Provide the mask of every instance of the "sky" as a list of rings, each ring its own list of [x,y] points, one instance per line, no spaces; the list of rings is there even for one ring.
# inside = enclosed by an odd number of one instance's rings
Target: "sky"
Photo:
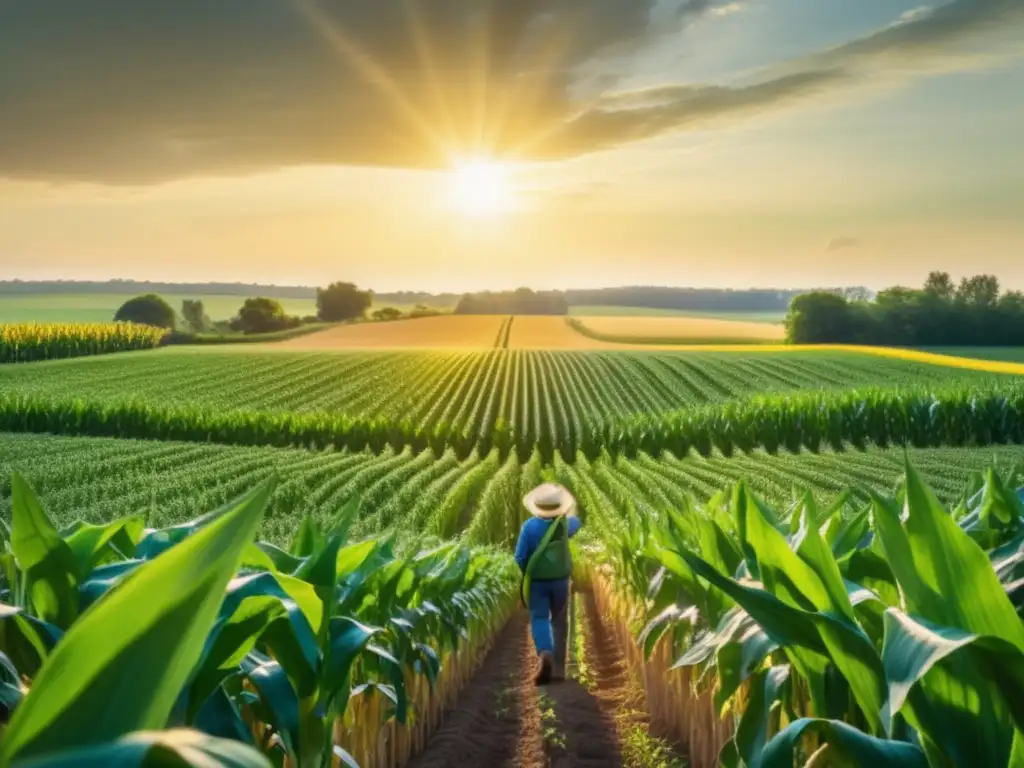
[[[743,287],[920,284],[933,268],[954,274],[995,273],[1007,288],[1024,288],[1024,7],[1022,0],[480,0],[0,0],[0,279],[133,279],[314,284],[346,279],[379,291],[594,287],[629,284]]]

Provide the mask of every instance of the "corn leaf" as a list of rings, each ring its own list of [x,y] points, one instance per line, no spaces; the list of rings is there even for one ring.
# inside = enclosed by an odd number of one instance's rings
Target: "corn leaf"
[[[828,712],[825,677],[829,661],[826,648],[816,627],[817,615],[794,607],[781,601],[769,592],[752,582],[742,583],[721,574],[695,554],[686,552],[681,555],[692,570],[728,595],[753,618],[772,641],[782,648],[795,669],[807,682],[814,712],[822,714]]]
[[[821,535],[816,521],[808,514],[805,505],[793,544],[801,561],[809,566],[817,582],[808,574],[804,574],[797,587],[806,584],[812,588],[810,598],[823,619],[818,622],[818,628],[836,666],[846,679],[868,723],[879,733],[884,725],[878,713],[885,699],[885,685],[882,664],[874,645],[858,622],[848,590],[832,551]],[[782,546],[777,532],[762,526],[760,531],[775,542],[771,552],[784,555],[779,562],[788,567],[787,574],[793,571],[794,561],[783,553],[791,550]]]
[[[752,622],[743,622],[744,629],[738,632],[720,646],[717,652],[715,666],[720,684],[714,695],[715,704],[720,710],[726,702],[753,673],[757,670],[771,653],[778,649],[778,645],[761,629]]]
[[[143,564],[145,561],[133,559],[98,566],[92,570],[87,579],[79,587],[80,609],[84,611],[97,600],[120,582],[127,575]]]
[[[292,574],[302,563],[302,559],[272,544],[260,541],[247,548],[242,560],[246,565],[263,568],[267,570],[278,570],[285,573]]]
[[[146,529],[136,547],[135,557],[144,560],[152,559],[168,549],[180,543],[223,515],[233,505],[229,505],[205,514],[191,521],[159,529]]]
[[[751,680],[749,698],[737,728],[734,740],[736,753],[749,768],[760,768],[761,757],[769,735],[771,713],[774,705],[781,695],[790,675],[790,668],[786,665],[780,665],[758,673]]]
[[[244,719],[236,699],[231,696],[222,684],[205,702],[196,714],[191,724],[194,728],[214,737],[230,739],[248,744],[254,744],[253,734]],[[241,678],[241,673],[236,671],[232,678]]]
[[[885,642],[883,654],[890,695],[882,714],[888,721],[909,703],[909,719],[919,732],[940,749],[954,765],[1007,765],[1016,729],[1024,727],[1024,655],[1014,646],[997,638],[978,636],[956,628],[943,627],[889,608],[885,615]]]
[[[77,562],[79,579],[83,580],[87,578],[92,570],[106,557],[113,557],[119,560],[134,555],[136,545],[142,535],[144,528],[144,522],[141,516],[129,516],[104,525],[94,525],[80,522],[75,525],[73,532],[65,536],[65,541],[73,553]]]
[[[323,535],[312,515],[306,514],[303,519],[290,547],[290,552],[294,557],[304,558],[314,553],[323,543]]]
[[[302,561],[292,574],[296,578],[306,582],[317,588],[318,594],[322,594],[326,590],[333,590],[338,580],[338,569],[339,553],[342,543],[340,536],[330,535],[321,545],[319,549],[304,557]]]
[[[263,708],[265,720],[274,727],[289,754],[296,753],[301,743],[301,703],[281,663],[253,652],[242,661],[241,668],[246,677],[259,693]]]
[[[45,750],[74,749],[102,744],[134,731],[164,727],[184,685],[198,659],[228,583],[238,564],[242,551],[253,536],[274,486],[266,482],[192,537],[136,570],[82,616],[42,666],[29,694],[15,714],[0,748],[0,763],[40,754]]]
[[[80,768],[84,766],[103,766],[107,768],[209,768],[214,765],[223,768],[270,768],[270,763],[256,749],[235,741],[215,738],[194,730],[177,729],[164,731],[138,732],[109,743],[63,751],[31,759],[16,761],[11,768]]]
[[[315,686],[320,654],[316,635],[298,604],[287,594],[274,574],[260,573],[235,578],[230,583],[217,620],[206,642],[206,647],[190,688],[190,706],[193,711],[205,701],[222,679],[233,672],[258,641],[271,648],[298,687],[301,695],[309,695]]]
[[[329,639],[330,645],[323,677],[323,685],[326,696],[326,705],[340,716],[344,715],[349,700],[351,683],[350,676],[351,668],[355,660],[363,651],[372,637],[383,631],[381,628],[368,626],[350,618],[344,617],[335,617],[330,620]]]
[[[34,677],[41,665],[61,636],[60,630],[54,626],[33,617],[20,608],[0,603],[0,652],[7,655],[20,673]]]
[[[41,619],[66,630],[78,615],[78,566],[73,552],[60,535],[43,510],[34,491],[18,472],[12,476],[12,521],[10,546],[27,583],[27,591],[36,615]]]
[[[771,636],[781,645],[802,647],[823,655],[828,653],[814,624],[813,615],[806,611],[787,604],[753,582],[741,583],[718,572],[693,552],[678,553],[694,573],[706,579],[713,585],[727,594],[740,606]]]
[[[793,722],[778,734],[767,744],[761,757],[760,768],[792,768],[801,739],[813,733],[829,744],[838,757],[848,760],[854,765],[875,768],[928,768],[929,764],[923,751],[915,746],[904,742],[882,739],[868,735],[841,721],[805,718]]]
[[[907,502],[906,538],[911,558],[908,563],[891,563],[902,589],[906,570],[912,567],[918,575],[916,580],[923,585],[921,604],[907,602],[911,612],[939,625],[954,627],[979,635],[998,637],[1024,651],[1024,627],[1006,596],[986,554],[950,517],[916,471],[907,464]]]

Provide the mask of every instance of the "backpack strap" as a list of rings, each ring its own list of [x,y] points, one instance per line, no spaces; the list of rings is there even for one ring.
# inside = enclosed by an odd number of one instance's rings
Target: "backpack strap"
[[[521,595],[525,607],[529,610],[529,596],[533,573],[536,569],[540,557],[550,543],[555,533],[560,525],[566,525],[566,534],[568,530],[565,516],[560,516],[553,521],[549,526],[544,536],[530,558],[526,567],[521,585]]]

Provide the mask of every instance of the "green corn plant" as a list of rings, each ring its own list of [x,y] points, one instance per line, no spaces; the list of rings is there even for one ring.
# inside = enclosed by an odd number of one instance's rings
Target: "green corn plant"
[[[186,752],[220,755],[222,738],[250,745],[274,761],[303,766],[330,766],[338,757],[352,762],[347,745],[365,762],[372,761],[380,728],[411,726],[436,704],[435,687],[449,697],[460,680],[441,674],[462,655],[479,653],[513,606],[515,572],[508,554],[453,543],[424,550],[407,546],[397,555],[393,535],[358,541],[350,536],[361,503],[355,498],[325,527],[309,516],[303,520],[288,551],[266,543],[242,542],[228,574],[198,615],[206,627],[190,639],[190,655],[159,695],[160,714],[119,733],[97,729],[95,739],[69,744],[65,761],[112,755],[150,756]],[[14,477],[13,529],[3,529],[5,552],[0,594],[8,601],[20,595],[18,604],[0,604],[0,711],[14,717],[8,730],[17,749],[20,724],[41,694],[47,668],[88,621],[158,564],[179,561],[238,507],[238,502],[193,521],[161,529],[144,528],[141,518],[126,518],[101,527],[78,523],[56,532],[26,482]],[[192,731],[128,734],[163,727],[192,728],[206,735],[197,742]],[[190,585],[172,582],[175,593],[189,594]],[[268,487],[258,498],[261,510],[273,490]],[[29,678],[28,696],[22,681]]]
[[[451,447],[458,459],[496,447],[502,460],[513,451],[524,462],[536,448],[547,463],[558,453],[567,461],[580,450],[592,460],[603,450],[633,458],[641,452],[657,455],[668,449],[680,457],[691,451],[707,457],[716,451],[724,455],[764,448],[768,453],[835,448],[898,445],[924,447],[1024,443],[1024,389],[1015,377],[933,387],[911,380],[892,387],[762,394],[743,388],[729,396],[681,401],[683,407],[666,410],[667,398],[652,401],[641,413],[620,382],[610,382],[598,408],[591,401],[594,395],[558,365],[529,353],[515,370],[505,370],[507,391],[500,395],[509,414],[481,401],[486,388],[472,374],[494,378],[496,374],[468,368],[438,382],[437,401],[413,415],[381,405],[349,413],[332,410],[242,410],[202,398],[133,397],[115,388],[88,389],[81,398],[59,388],[12,387],[0,395],[0,427],[3,431],[146,438],[241,445],[293,446],[399,452],[407,448],[420,452],[430,448],[438,457]],[[615,364],[630,372],[634,363]]]
[[[154,750],[171,754],[187,747],[182,764],[195,765],[200,753],[234,755],[239,765],[267,765],[259,753],[197,734],[157,735],[138,733],[166,727],[182,689],[201,654],[205,638],[214,621],[225,588],[253,536],[273,487],[269,482],[218,515],[186,541],[144,564],[137,564],[119,585],[82,612],[67,632],[49,649],[42,640],[39,625],[26,621],[25,610],[3,607],[20,632],[3,634],[5,659],[23,658],[27,646],[43,657],[26,693],[20,699],[0,744],[0,763],[7,765],[69,765],[87,759],[115,759],[124,765],[141,765]],[[66,541],[55,534],[28,485],[16,475],[12,483],[16,491],[10,548],[26,582],[30,607],[52,618],[66,619],[77,606],[65,607],[78,566]],[[90,535],[95,546],[104,536]]]
[[[470,551],[459,544],[397,557],[390,538],[348,542],[348,532],[359,504],[353,501],[328,530],[322,531],[309,519],[303,522],[289,552],[261,543],[247,554],[245,564],[260,571],[234,582],[223,607],[220,633],[196,675],[189,693],[189,716],[198,728],[242,735],[251,716],[263,723],[255,741],[268,753],[303,766],[329,765],[344,745],[363,763],[375,752],[378,730],[390,722],[403,727],[427,702],[446,659],[468,638],[477,648],[496,628],[496,619],[506,614],[514,580],[509,572],[507,556]],[[284,594],[269,595],[276,584]]]
[[[638,639],[647,653],[664,640],[681,652],[675,666],[699,669],[698,684],[713,690],[715,705],[722,710],[740,701],[735,734],[719,755],[723,765],[791,766],[799,754],[820,763],[942,766],[1015,765],[1021,722],[1017,708],[1024,690],[1024,630],[1017,615],[1024,503],[999,474],[990,470],[970,484],[955,516],[944,509],[910,465],[900,500],[875,498],[868,510],[850,505],[848,493],[821,509],[808,494],[780,514],[761,502],[741,482],[725,505],[720,498],[702,508],[656,510],[652,515],[629,514],[628,527],[609,540],[605,556],[648,617]]]

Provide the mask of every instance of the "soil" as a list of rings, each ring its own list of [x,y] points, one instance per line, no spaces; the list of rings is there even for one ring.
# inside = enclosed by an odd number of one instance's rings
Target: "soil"
[[[628,673],[614,638],[603,633],[595,617],[587,595],[577,595],[575,599],[584,601],[584,623],[577,631],[584,633],[588,689],[570,673],[568,680],[540,687],[533,683],[536,659],[525,610],[516,614],[494,645],[486,660],[423,753],[409,764],[413,768],[446,768],[450,766],[481,766],[485,768],[612,768],[623,765],[617,724],[621,724],[621,713],[631,708]]]

